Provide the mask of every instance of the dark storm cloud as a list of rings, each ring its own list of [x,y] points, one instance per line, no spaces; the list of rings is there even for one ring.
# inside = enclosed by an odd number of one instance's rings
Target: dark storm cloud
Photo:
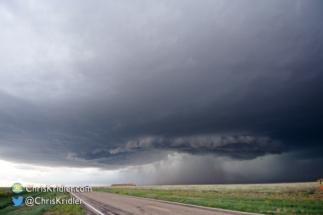
[[[206,153],[211,153],[233,157],[239,159],[243,159],[254,158],[258,156],[264,155],[267,153],[280,153],[286,150],[285,146],[278,141],[273,141],[266,137],[237,136],[239,137],[229,136],[225,137],[202,135],[200,136],[186,137],[182,137],[171,139],[148,137],[130,141],[123,148],[121,147],[116,148],[109,151],[110,154],[116,154],[126,152],[134,152],[144,150],[151,150],[155,149],[164,150],[172,150],[186,152],[193,154]]]
[[[9,2],[1,3],[0,27],[4,30],[0,37],[0,71],[1,75],[0,84],[0,154],[1,158],[13,161],[36,163],[41,161],[44,165],[97,166],[104,168],[116,168],[132,165],[139,165],[165,159],[168,153],[177,152],[203,156],[208,154],[242,160],[253,159],[270,154],[278,154],[298,150],[309,150],[307,156],[322,156],[314,154],[322,143],[322,133],[320,128],[322,123],[323,63],[323,28],[321,24],[323,3],[319,1],[286,1],[183,1],[151,2],[102,1],[95,3],[70,1],[63,4],[51,2]]]

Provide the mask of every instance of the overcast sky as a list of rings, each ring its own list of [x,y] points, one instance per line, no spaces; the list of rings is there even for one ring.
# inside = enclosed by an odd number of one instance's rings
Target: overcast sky
[[[171,1],[37,1],[0,1],[0,167],[8,171],[0,171],[0,185],[10,185],[18,180],[25,183],[96,184],[124,183],[153,184],[234,183],[285,182],[292,181],[314,181],[323,175],[321,166],[323,159],[323,83],[323,2],[319,0],[253,0],[233,1],[229,0]]]

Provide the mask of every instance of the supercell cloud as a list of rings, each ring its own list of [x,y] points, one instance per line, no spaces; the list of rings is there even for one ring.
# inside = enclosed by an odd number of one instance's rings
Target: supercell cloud
[[[139,2],[117,1],[106,1],[88,2],[70,1],[63,4],[49,1],[10,1],[0,3],[0,125],[0,158],[3,162],[20,163],[51,168],[98,168],[105,171],[119,170],[119,179],[130,177],[137,183],[222,183],[296,181],[313,180],[322,176],[323,172],[312,167],[323,160],[322,151],[323,95],[323,1],[299,1],[295,0],[271,1],[220,1],[143,1]],[[103,182],[88,177],[88,181],[94,184]],[[258,175],[250,169],[252,165],[257,165]]]

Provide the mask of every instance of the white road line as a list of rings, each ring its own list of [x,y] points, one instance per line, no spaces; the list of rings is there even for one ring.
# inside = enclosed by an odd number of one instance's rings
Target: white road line
[[[96,212],[100,214],[101,215],[105,215],[103,213],[93,207],[89,204],[84,201],[73,193],[69,193],[79,199],[81,201],[81,205],[83,203],[92,209]]]

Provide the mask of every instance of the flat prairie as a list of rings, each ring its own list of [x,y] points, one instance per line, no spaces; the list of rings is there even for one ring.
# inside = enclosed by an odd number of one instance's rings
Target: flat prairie
[[[126,195],[163,200],[195,205],[233,210],[258,213],[263,214],[323,214],[323,191],[321,190],[318,182],[310,182],[308,183],[283,183],[261,184],[240,184],[196,185],[167,185],[145,186],[123,187],[95,187],[92,191],[98,191]]]

